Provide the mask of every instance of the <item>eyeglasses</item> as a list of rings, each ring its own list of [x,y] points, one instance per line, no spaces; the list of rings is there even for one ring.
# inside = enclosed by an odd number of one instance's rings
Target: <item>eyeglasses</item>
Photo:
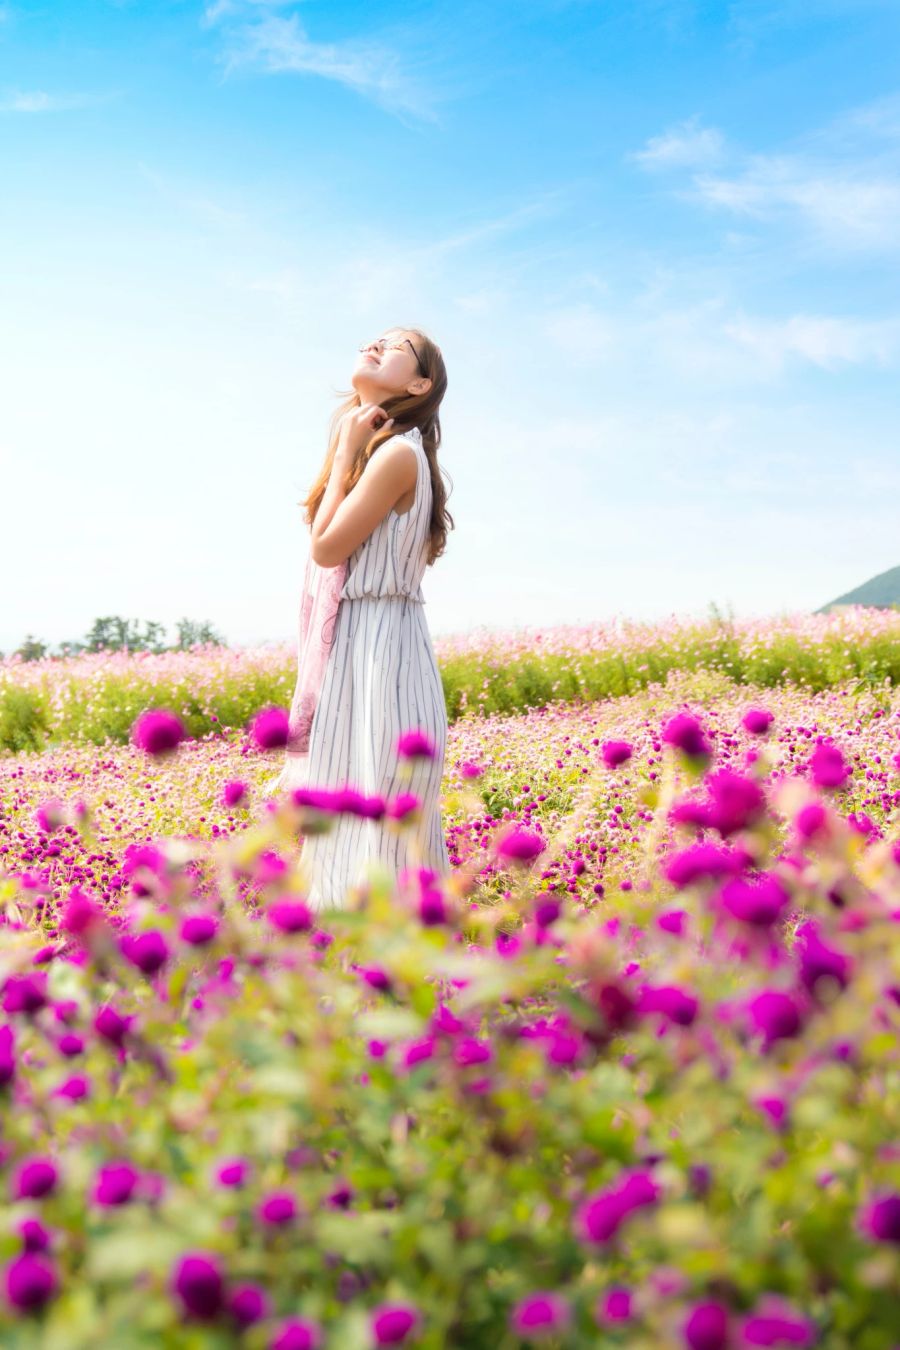
[[[380,354],[385,350],[391,350],[393,349],[402,350],[405,343],[409,345],[416,359],[419,372],[424,376],[425,372],[422,362],[415,348],[409,339],[395,340],[387,342],[382,338],[365,344],[358,349],[362,353],[367,352],[373,346],[378,348]]]

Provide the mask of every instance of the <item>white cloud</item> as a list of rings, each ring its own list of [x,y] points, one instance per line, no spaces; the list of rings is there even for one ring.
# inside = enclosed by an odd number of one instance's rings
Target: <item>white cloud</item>
[[[843,365],[876,364],[885,368],[895,362],[900,351],[900,319],[866,321],[836,317],[798,314],[784,320],[767,320],[742,316],[723,325],[723,332],[735,342],[757,356],[766,369],[781,371],[791,357],[797,357],[826,370],[834,370]]]
[[[62,111],[97,105],[117,96],[113,93],[107,94],[52,94],[45,91],[21,91],[12,93],[0,98],[0,112],[27,113],[38,113]]]
[[[397,115],[412,114],[415,118],[436,120],[435,103],[440,95],[432,82],[419,81],[402,66],[396,43],[371,39],[356,39],[338,42],[316,42],[309,38],[296,14],[283,18],[267,12],[272,5],[264,1],[256,7],[265,16],[254,22],[227,24],[225,51],[221,59],[226,75],[241,67],[255,68],[266,73],[289,73],[312,75],[342,84]],[[238,9],[233,0],[219,0],[206,11],[207,23],[247,12],[244,3]]]
[[[715,128],[701,128],[695,115],[658,136],[650,138],[643,149],[633,153],[630,157],[647,169],[658,169],[699,167],[719,162],[725,154],[725,146],[723,134]]]

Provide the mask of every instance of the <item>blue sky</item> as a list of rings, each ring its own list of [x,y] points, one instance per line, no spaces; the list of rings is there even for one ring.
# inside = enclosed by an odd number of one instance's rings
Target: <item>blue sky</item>
[[[449,370],[441,452],[456,527],[423,585],[431,633],[707,613],[711,601],[741,617],[810,609],[900,561],[898,436],[900,339],[900,10],[894,0],[532,0],[374,5],[251,0],[15,3],[0,4],[0,362],[0,469],[5,575],[0,648],[8,653],[29,631],[51,643],[82,637],[98,614],[174,623],[182,616],[212,621],[233,644],[292,639],[307,536],[297,504],[321,466],[330,414],[348,384],[358,343],[395,324],[423,327],[442,346]]]

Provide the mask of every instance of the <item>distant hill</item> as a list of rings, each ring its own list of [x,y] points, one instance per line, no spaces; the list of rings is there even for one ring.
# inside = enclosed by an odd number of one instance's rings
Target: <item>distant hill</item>
[[[871,578],[855,589],[826,604],[815,612],[824,614],[839,606],[852,605],[862,605],[885,609],[900,605],[900,565]]]

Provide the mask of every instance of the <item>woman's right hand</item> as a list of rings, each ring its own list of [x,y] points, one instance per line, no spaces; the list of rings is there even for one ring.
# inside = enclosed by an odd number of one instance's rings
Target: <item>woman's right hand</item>
[[[338,449],[347,457],[353,457],[361,446],[365,445],[375,431],[393,424],[394,418],[388,418],[383,408],[374,403],[363,403],[359,407],[351,408],[342,419],[340,425]]]

